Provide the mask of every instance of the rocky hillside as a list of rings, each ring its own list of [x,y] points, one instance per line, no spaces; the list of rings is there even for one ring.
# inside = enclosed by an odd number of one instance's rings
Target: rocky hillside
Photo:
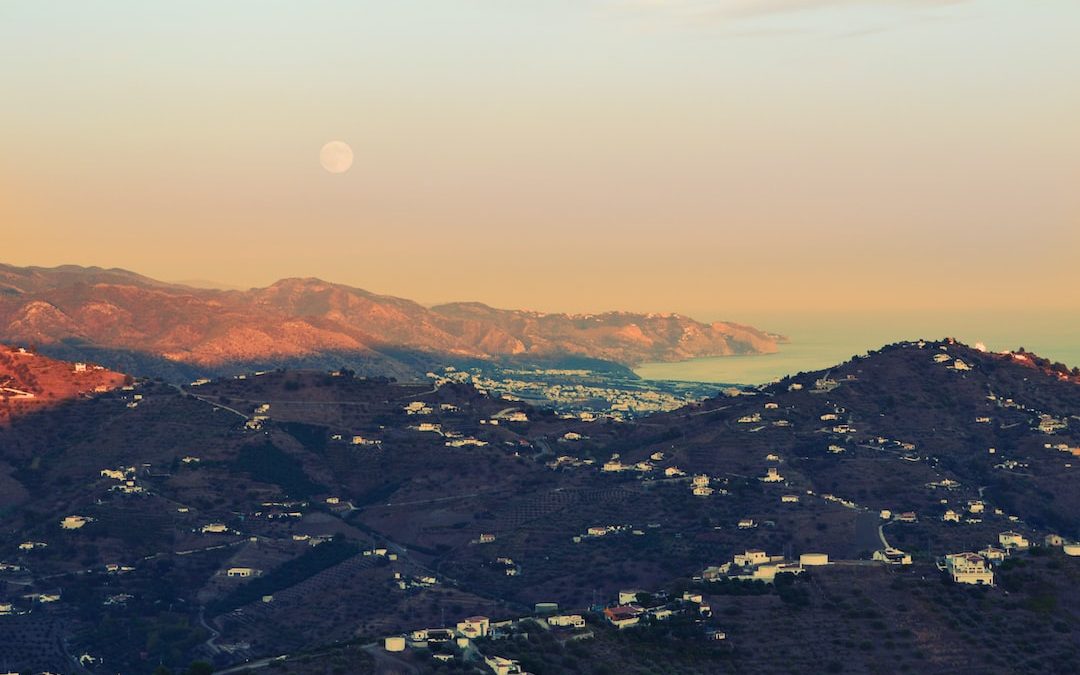
[[[125,375],[107,370],[100,366],[82,363],[76,364],[54,360],[34,353],[24,348],[11,347],[0,345],[0,427],[6,426],[12,418],[25,413],[56,405],[88,393],[109,391],[124,385]]]
[[[614,313],[580,316],[499,310],[476,304],[445,305],[430,309],[415,302],[314,279],[285,279],[265,288],[237,291],[202,289],[164,283],[126,271],[68,266],[53,268],[21,268],[0,265],[0,339],[15,343],[40,345],[48,353],[70,359],[91,357],[135,372],[185,376],[192,372],[220,372],[234,366],[325,365],[344,362],[389,375],[410,375],[445,357],[485,358],[578,355],[631,365],[647,361],[669,361],[695,357],[773,352],[780,337],[750,327],[724,323],[708,325],[677,315]]]

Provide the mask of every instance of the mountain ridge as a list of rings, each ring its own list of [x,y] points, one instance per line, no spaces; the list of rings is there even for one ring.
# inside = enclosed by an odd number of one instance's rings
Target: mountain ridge
[[[110,351],[121,351],[217,373],[235,363],[264,363],[289,366],[299,359],[316,360],[352,354],[383,365],[389,374],[417,373],[414,364],[401,363],[393,353],[402,349],[438,361],[440,357],[500,358],[578,355],[629,365],[650,361],[671,361],[697,357],[774,352],[783,337],[741,324],[726,322],[704,323],[676,314],[617,312],[567,314],[498,309],[479,303],[447,303],[428,308],[414,301],[310,277],[286,277],[266,287],[243,290],[206,289],[162,282],[127,270],[67,265],[53,268],[0,265],[0,341],[38,345],[71,359],[93,350],[97,359]]]

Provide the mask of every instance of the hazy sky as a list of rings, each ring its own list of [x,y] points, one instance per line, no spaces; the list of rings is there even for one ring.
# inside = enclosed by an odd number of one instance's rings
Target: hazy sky
[[[429,302],[463,299],[548,310],[642,309],[730,316],[793,309],[995,309],[1025,305],[1080,311],[1080,2],[1073,0],[413,0],[330,2],[63,2],[6,0],[0,10],[0,259],[13,264],[89,264],[124,267],[167,280],[208,279],[242,286],[263,285],[283,276],[315,276]],[[334,138],[351,144],[356,159],[350,171],[335,176],[320,167],[319,149]]]

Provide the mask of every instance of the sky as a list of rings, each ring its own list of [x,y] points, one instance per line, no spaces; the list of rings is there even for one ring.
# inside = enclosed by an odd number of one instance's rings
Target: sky
[[[207,280],[238,287],[263,286],[285,276],[313,276],[430,303],[463,300],[551,311],[642,310],[738,320],[771,312],[1045,312],[1080,323],[1080,7],[1076,0],[501,0],[73,2],[7,0],[0,13],[0,261],[20,265],[84,264],[126,268],[165,280]],[[320,148],[335,139],[352,146],[352,168],[335,175],[320,165]]]

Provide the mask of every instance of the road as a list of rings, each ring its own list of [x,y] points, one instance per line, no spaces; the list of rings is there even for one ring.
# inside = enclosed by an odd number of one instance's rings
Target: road
[[[170,385],[183,395],[189,395],[196,399],[215,407],[232,413],[246,420],[250,420],[250,416],[238,410],[211,400],[206,397],[196,394],[186,390],[180,385]]]

